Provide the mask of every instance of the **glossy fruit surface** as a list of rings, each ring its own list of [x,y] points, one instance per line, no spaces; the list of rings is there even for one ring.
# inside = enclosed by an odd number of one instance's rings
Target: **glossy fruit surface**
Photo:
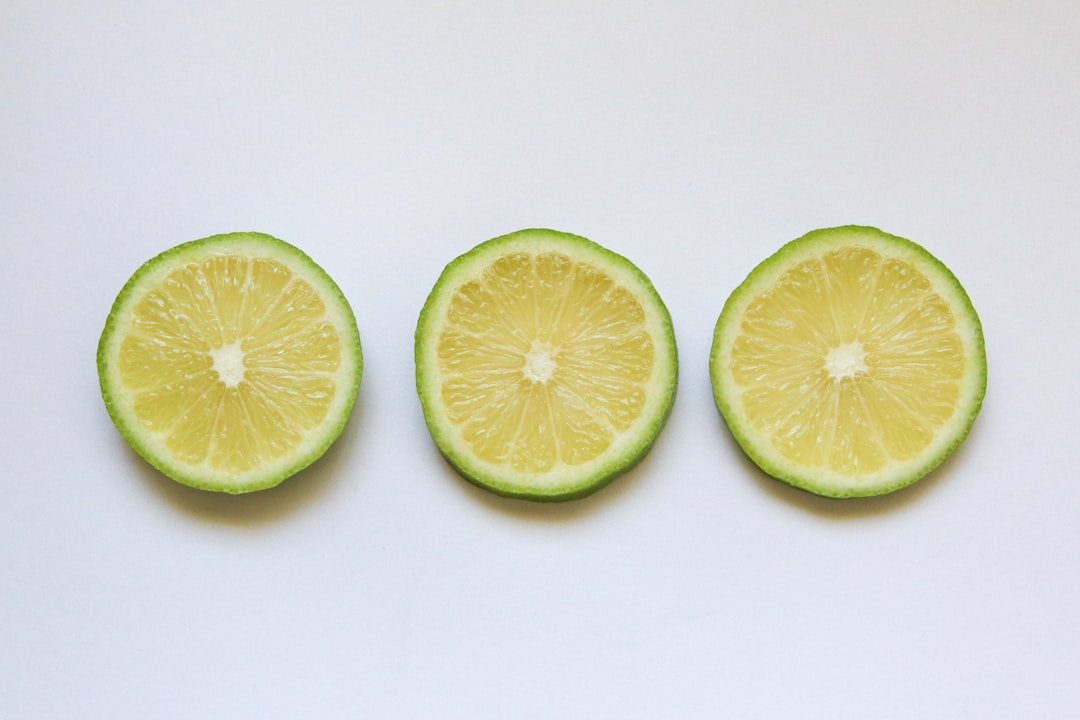
[[[566,500],[590,494],[636,464],[652,446],[670,411],[676,389],[677,357],[670,315],[647,277],[627,259],[581,237],[551,230],[529,229],[487,241],[450,263],[437,281],[419,317],[415,347],[418,392],[429,429],[442,454],[467,479],[498,494],[534,500]]]
[[[314,261],[294,246],[265,234],[248,232],[214,236],[178,245],[142,264],[117,296],[99,341],[97,361],[102,395],[110,416],[125,439],[147,461],[177,482],[207,490],[241,493],[273,487],[319,458],[341,433],[354,406],[362,370],[361,345],[352,309],[335,283]]]
[[[878,495],[912,484],[942,462],[966,437],[980,408],[986,387],[986,358],[980,321],[965,291],[950,270],[918,244],[873,228],[849,226],[815,231],[793,241],[756,267],[726,302],[715,329],[709,368],[716,402],[739,446],[768,474],[813,493],[835,497]]]

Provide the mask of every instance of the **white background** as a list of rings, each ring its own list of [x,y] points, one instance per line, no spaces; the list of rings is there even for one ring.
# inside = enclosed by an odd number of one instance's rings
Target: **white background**
[[[655,2],[57,2],[6,0],[0,10],[0,262],[3,397],[0,407],[0,718],[1076,718],[1080,712],[1080,494],[1076,469],[1080,192],[1080,8],[1070,0]],[[714,324],[726,297],[754,265],[787,241],[817,227],[867,223],[922,243],[956,272],[984,321],[990,370],[985,407],[964,447],[916,487],[882,498],[845,502],[816,498],[765,477],[738,452],[713,404],[706,363]],[[423,422],[413,383],[412,336],[423,300],[446,262],[483,240],[532,225],[580,233],[629,257],[650,276],[674,316],[681,360],[679,395],[668,425],[647,461],[604,491],[583,501],[548,507],[496,498],[464,482],[438,457]],[[237,229],[265,231],[302,247],[338,281],[357,313],[367,363],[357,407],[343,436],[323,460],[277,489],[239,498],[193,491],[163,478],[127,449],[99,399],[94,350],[113,297],[141,262],[179,242]]]

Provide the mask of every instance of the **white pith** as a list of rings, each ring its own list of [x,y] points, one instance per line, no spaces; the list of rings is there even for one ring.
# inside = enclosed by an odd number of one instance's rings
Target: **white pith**
[[[862,343],[858,340],[840,345],[831,349],[824,358],[825,368],[831,378],[837,380],[854,377],[859,373],[865,373],[869,369],[866,363],[866,354]]]
[[[524,365],[522,371],[526,379],[535,383],[545,383],[550,380],[557,366],[555,355],[558,349],[548,343],[533,339],[530,349],[523,357]]]
[[[230,343],[214,348],[209,351],[212,362],[212,367],[226,387],[235,388],[243,381],[245,373],[244,356],[240,339]]]

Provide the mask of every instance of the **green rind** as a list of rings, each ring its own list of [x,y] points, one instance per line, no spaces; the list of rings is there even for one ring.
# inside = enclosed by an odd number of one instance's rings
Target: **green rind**
[[[639,463],[653,447],[671,411],[677,387],[678,361],[674,330],[670,314],[649,278],[628,259],[586,238],[554,230],[533,228],[507,234],[482,243],[451,261],[444,269],[427,298],[419,317],[415,335],[414,354],[417,390],[426,424],[439,452],[466,480],[499,496],[539,502],[561,502],[583,498],[605,487]],[[477,462],[465,448],[454,442],[455,431],[441,412],[441,404],[434,399],[440,386],[433,354],[442,317],[438,316],[459,284],[459,275],[471,265],[487,257],[494,258],[511,246],[520,242],[537,248],[561,250],[579,259],[589,259],[609,271],[617,270],[632,279],[639,296],[651,306],[645,311],[653,313],[658,333],[656,340],[661,363],[667,370],[653,405],[655,413],[621,453],[615,454],[592,472],[580,475],[555,487],[542,489],[524,486],[508,473],[497,473]]]
[[[318,460],[340,436],[346,426],[356,401],[363,370],[362,349],[354,312],[342,291],[325,270],[299,248],[269,235],[255,232],[237,232],[216,235],[179,244],[162,252],[141,265],[125,284],[114,301],[98,343],[96,359],[101,393],[107,412],[123,438],[145,461],[176,482],[198,489],[233,494],[253,492],[274,487]],[[262,249],[275,258],[288,258],[294,270],[303,269],[315,279],[323,299],[334,303],[343,322],[337,329],[345,334],[340,341],[344,352],[352,351],[355,368],[336,414],[323,424],[320,436],[303,451],[266,474],[252,473],[241,483],[231,476],[218,473],[194,473],[185,464],[174,462],[164,454],[152,451],[147,436],[126,413],[114,377],[113,341],[120,326],[147,278],[157,272],[167,270],[189,260],[194,261],[213,254],[215,249],[239,244]]]
[[[745,454],[766,473],[795,487],[820,496],[835,498],[869,497],[890,493],[911,485],[926,476],[952,454],[968,435],[981,408],[987,385],[987,366],[982,325],[966,291],[949,268],[919,244],[872,227],[850,225],[813,231],[786,244],[755,267],[727,299],[716,324],[709,363],[715,402],[731,433]],[[917,261],[926,274],[951,296],[950,306],[957,313],[970,355],[968,359],[971,384],[958,409],[953,432],[941,440],[939,446],[907,467],[903,473],[864,485],[838,483],[835,478],[828,482],[821,474],[794,471],[767,451],[753,435],[741,426],[732,388],[724,375],[726,358],[722,352],[738,329],[736,320],[759,289],[770,284],[771,278],[787,267],[792,259],[805,253],[815,245],[834,247],[857,244],[860,239],[865,243],[882,243]]]

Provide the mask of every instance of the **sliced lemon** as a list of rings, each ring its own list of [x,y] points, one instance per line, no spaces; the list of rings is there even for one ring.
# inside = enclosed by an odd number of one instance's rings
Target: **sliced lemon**
[[[272,487],[318,459],[341,433],[353,408],[362,371],[361,345],[353,312],[337,285],[313,260],[292,245],[260,233],[234,233],[188,242],[161,253],[141,266],[118,294],[99,341],[97,360],[101,391],[110,416],[127,442],[153,466],[180,483],[207,490],[240,493]]]
[[[716,403],[739,445],[766,473],[823,497],[877,496],[912,484],[941,463],[967,436],[981,405],[986,386],[986,360],[981,323],[964,289],[950,271],[920,245],[873,228],[852,226],[814,231],[790,243],[756,267],[727,300],[716,326],[709,365]]]
[[[469,480],[500,495],[543,501],[566,500],[592,493],[637,463],[653,445],[672,407],[677,377],[676,347],[670,315],[648,278],[627,259],[581,237],[551,230],[530,229],[486,241],[450,263],[437,281],[421,313],[416,333],[415,351],[417,387],[427,425],[441,453]]]

